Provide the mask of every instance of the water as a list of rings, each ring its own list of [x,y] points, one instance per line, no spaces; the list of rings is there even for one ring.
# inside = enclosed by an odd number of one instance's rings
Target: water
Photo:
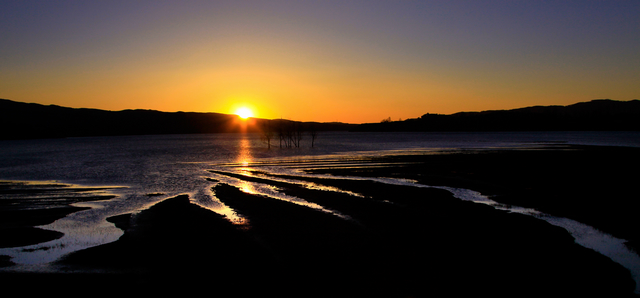
[[[268,150],[258,134],[223,134],[101,137],[35,140],[0,141],[0,180],[58,181],[66,183],[94,186],[123,186],[109,191],[118,197],[110,201],[85,203],[93,209],[75,213],[42,228],[64,232],[65,236],[56,240],[25,247],[0,249],[0,254],[13,257],[12,261],[22,265],[21,270],[47,270],[47,264],[70,252],[116,240],[123,232],[104,220],[110,216],[141,211],[161,200],[181,194],[188,194],[193,202],[226,216],[232,221],[241,223],[243,219],[221,203],[210,190],[217,183],[206,178],[213,178],[240,187],[246,191],[263,194],[315,208],[324,209],[299,199],[279,194],[273,187],[221,177],[208,171],[218,165],[237,165],[236,171],[242,173],[242,167],[263,163],[261,169],[273,173],[290,173],[295,170],[295,161],[317,159],[317,165],[330,165],[332,160],[353,157],[432,151],[444,149],[512,148],[562,144],[621,146],[640,147],[640,132],[538,132],[520,133],[516,132],[494,133],[357,133],[335,132],[320,134],[313,149],[304,139],[301,148],[280,149],[276,147]],[[543,215],[534,210],[510,207],[506,211],[526,213],[567,229],[580,244],[598,251],[629,268],[639,284],[640,269],[638,256],[627,250],[622,239],[617,239],[575,221]],[[470,190],[448,189],[461,198],[505,208]],[[410,181],[394,181],[379,179],[386,183],[414,183]],[[292,168],[281,167],[283,161],[291,163]],[[278,164],[268,165],[271,160],[279,160]],[[348,216],[334,214],[348,220]]]
[[[640,256],[627,247],[624,239],[620,239],[587,225],[571,219],[554,216],[540,212],[534,209],[515,206],[507,206],[494,201],[485,196],[480,193],[471,190],[448,187],[435,187],[447,190],[453,193],[456,198],[467,201],[488,205],[500,210],[533,216],[545,221],[553,225],[561,227],[567,230],[574,238],[576,243],[580,245],[594,250],[608,257],[629,270],[636,284],[635,294],[640,294]]]

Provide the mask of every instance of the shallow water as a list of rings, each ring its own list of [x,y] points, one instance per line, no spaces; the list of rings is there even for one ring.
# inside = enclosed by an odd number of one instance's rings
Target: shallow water
[[[332,167],[341,169],[355,167],[376,167],[384,165],[365,162],[356,163],[350,159],[342,162],[330,156],[326,165],[317,160],[307,162],[299,161],[295,166],[284,166],[280,168],[270,167],[270,174],[317,178],[318,177],[336,179],[361,180],[369,180],[388,184],[443,189],[452,193],[455,198],[480,204],[488,205],[500,210],[532,216],[568,231],[574,238],[576,243],[582,246],[598,252],[629,270],[636,284],[635,292],[640,295],[640,256],[625,245],[626,240],[617,238],[588,225],[567,218],[552,216],[533,209],[511,205],[505,205],[492,200],[479,192],[467,189],[442,186],[423,185],[408,179],[334,176],[313,174],[306,174],[303,170]],[[311,189],[320,189],[332,191],[344,192],[354,196],[361,196],[363,195],[330,187],[320,186],[314,183],[293,179],[270,178],[271,180],[295,183]],[[242,180],[230,178],[230,184],[251,184],[253,183]],[[271,196],[271,192],[257,192],[253,190],[248,192]],[[246,164],[242,171],[246,172],[250,170]],[[260,171],[265,172],[259,164]]]
[[[625,245],[626,240],[617,238],[590,226],[571,219],[553,216],[540,212],[534,209],[515,206],[511,205],[507,206],[491,200],[487,197],[478,192],[466,189],[436,186],[436,187],[450,191],[459,199],[492,206],[497,209],[522,214],[533,216],[554,225],[566,229],[574,238],[576,243],[587,248],[592,249],[609,258],[629,270],[636,284],[635,294],[640,294],[640,256]]]
[[[512,148],[536,146],[548,144],[616,145],[640,147],[640,134],[623,132],[607,133],[569,132],[541,133],[411,133],[404,134],[382,133],[329,133],[321,134],[314,148],[272,149],[268,151],[258,135],[248,134],[179,135],[83,138],[44,140],[0,141],[0,180],[52,180],[83,185],[115,185],[125,187],[109,190],[118,197],[109,201],[86,203],[94,209],[75,213],[42,228],[64,232],[65,236],[57,240],[24,247],[0,249],[0,255],[10,255],[16,263],[24,265],[0,270],[53,270],[47,264],[70,252],[114,241],[123,233],[112,224],[106,222],[106,218],[121,214],[138,212],[164,199],[187,193],[194,203],[226,216],[233,222],[243,224],[246,220],[219,201],[211,190],[217,182],[210,179],[237,186],[246,192],[260,194],[321,210],[348,220],[348,216],[298,198],[285,195],[269,184],[253,183],[209,172],[211,169],[260,176],[246,170],[254,170],[277,174],[302,175],[301,170],[306,168],[335,167],[384,166],[363,161],[363,156],[381,156],[389,154],[437,154],[439,150],[458,150],[484,148]],[[531,215],[567,229],[581,245],[594,249],[620,263],[630,270],[639,286],[640,262],[637,255],[627,249],[621,240],[574,221],[551,217],[530,209],[503,206],[474,191],[442,187],[450,191],[460,199],[491,205],[499,209]],[[360,194],[316,184],[283,179],[283,181],[303,184],[306,188],[343,192],[356,196]],[[381,182],[426,187],[407,180],[353,177],[352,179],[373,179]]]

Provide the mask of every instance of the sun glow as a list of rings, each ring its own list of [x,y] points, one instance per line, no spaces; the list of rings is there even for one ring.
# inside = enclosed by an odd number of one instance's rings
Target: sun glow
[[[250,118],[248,117],[253,117],[253,113],[249,108],[243,107],[236,110],[235,114],[239,116],[240,118],[245,119]]]

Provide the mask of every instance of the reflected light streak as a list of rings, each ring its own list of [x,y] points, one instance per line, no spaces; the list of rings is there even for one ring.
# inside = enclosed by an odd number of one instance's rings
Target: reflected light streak
[[[274,181],[284,182],[296,184],[304,187],[308,189],[325,191],[343,193],[356,197],[365,198],[365,196],[359,193],[354,192],[346,190],[331,186],[316,183],[293,179],[277,178],[270,176],[264,172],[257,171],[243,168],[243,171],[248,171],[250,174],[250,176],[260,176],[267,177]]]
[[[243,192],[251,194],[259,194],[259,193],[254,187],[252,183],[245,181],[239,181],[241,182],[237,185]]]
[[[249,140],[245,137],[240,140],[239,149],[239,154],[237,158],[236,163],[243,166],[244,167],[248,167],[251,162],[253,161],[253,157],[251,151],[250,144]]]
[[[194,198],[194,202],[198,205],[211,211],[221,215],[225,217],[234,224],[242,226],[249,226],[249,220],[245,218],[240,214],[220,201],[215,195],[212,190],[212,188],[216,183],[215,183],[205,188],[201,193],[191,194],[189,196]],[[207,177],[203,177],[203,179],[207,180]]]
[[[279,190],[279,188],[272,185],[261,183],[245,181],[241,179],[229,177],[221,174],[216,174],[218,179],[221,183],[225,183],[238,188],[242,191],[249,194],[265,196],[267,198],[275,199],[288,202],[307,207],[331,214],[346,220],[353,220],[350,216],[342,214],[336,211],[324,208],[323,206],[305,200],[294,196],[290,196],[283,193]]]

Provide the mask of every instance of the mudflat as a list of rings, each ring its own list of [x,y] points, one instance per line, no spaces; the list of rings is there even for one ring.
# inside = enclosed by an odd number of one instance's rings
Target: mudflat
[[[219,171],[215,174],[251,182],[271,185],[280,192],[322,206],[322,210],[243,191],[237,187],[221,182],[212,187],[215,196],[245,218],[245,222],[235,224],[218,214],[192,203],[186,195],[167,199],[137,214],[126,214],[108,219],[126,232],[118,241],[72,253],[56,263],[62,273],[38,274],[2,273],[2,279],[15,285],[37,283],[48,284],[54,288],[60,283],[72,282],[117,293],[125,290],[149,294],[173,290],[196,293],[202,290],[221,296],[246,296],[271,295],[305,297],[347,296],[368,297],[417,297],[437,295],[469,295],[490,294],[503,296],[572,295],[633,296],[635,285],[626,269],[594,251],[578,245],[565,230],[529,216],[503,212],[487,206],[458,200],[445,190],[386,184],[369,180],[343,180],[338,176],[385,177],[413,179],[428,185],[447,185],[478,190],[497,201],[538,208],[546,212],[585,221],[625,239],[640,225],[626,226],[639,218],[628,207],[635,201],[630,185],[624,189],[625,182],[637,181],[637,174],[623,174],[621,170],[638,162],[631,159],[638,150],[625,148],[561,147],[547,149],[460,151],[445,154],[388,156],[367,160],[388,164],[381,167],[357,166],[308,169],[310,173],[332,174],[333,178],[274,174],[257,170],[249,176]],[[295,181],[306,181],[350,192],[333,191],[329,188],[310,188]]]
[[[69,214],[90,208],[88,207],[75,207],[70,205],[74,203],[92,201],[109,200],[115,196],[98,192],[106,188],[85,188],[62,183],[50,182],[32,182],[0,181],[0,248],[24,246],[49,241],[62,237],[62,233],[43,229],[36,227],[51,223]]]
[[[637,250],[640,246],[640,214],[636,207],[640,198],[635,185],[640,178],[640,174],[637,170],[640,166],[640,149],[628,147],[583,146],[572,145],[558,145],[533,148],[468,150],[447,151],[443,154],[386,156],[382,158],[373,158],[373,162],[387,162],[388,166],[376,168],[363,167],[324,169],[316,169],[308,172],[319,174],[330,174],[338,176],[387,177],[413,179],[423,184],[466,188],[478,191],[498,202],[506,204],[532,208],[552,215],[570,218],[592,226],[620,238],[628,240],[628,245]]]

